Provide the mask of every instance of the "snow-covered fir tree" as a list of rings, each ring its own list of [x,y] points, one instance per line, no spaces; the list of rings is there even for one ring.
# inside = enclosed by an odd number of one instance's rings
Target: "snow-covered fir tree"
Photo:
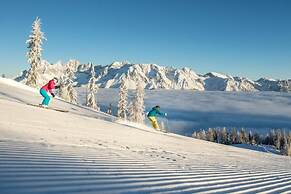
[[[208,142],[209,141],[214,142],[215,140],[215,134],[213,129],[211,128],[209,128],[206,134],[206,138]]]
[[[106,112],[108,114],[112,115],[112,104],[110,103],[108,108]]]
[[[275,142],[274,142],[277,149],[279,150],[281,148],[281,144],[282,134],[281,130],[277,129],[275,132]]]
[[[134,121],[135,115],[135,111],[134,107],[133,102],[129,102],[128,107],[128,117],[129,121]]]
[[[283,135],[281,142],[281,153],[284,155],[288,155],[288,147],[287,136],[284,132]]]
[[[59,93],[60,97],[69,102],[76,104],[77,102],[77,93],[75,89],[74,88],[74,84],[75,74],[76,68],[79,63],[79,62],[75,60],[71,60],[66,64],[66,68],[63,76],[61,76],[60,87]]]
[[[38,81],[37,81],[39,76],[38,69],[39,68],[41,64],[42,48],[43,40],[45,40],[44,34],[41,30],[41,22],[39,17],[38,16],[34,22],[33,22],[32,26],[32,30],[31,34],[26,42],[28,45],[27,49],[28,47],[29,51],[27,53],[28,63],[29,63],[31,67],[28,73],[27,77],[26,84],[32,87],[37,87],[38,85]]]
[[[239,139],[237,129],[235,128],[233,128],[230,135],[231,142],[234,144],[237,144]]]
[[[67,86],[67,79],[65,75],[62,75],[60,78],[60,87],[58,93],[59,96],[63,99],[67,101],[69,101],[68,97],[67,88],[68,84]]]
[[[240,132],[239,133],[239,142],[243,144],[249,143],[248,142],[248,136],[244,128],[241,128]]]
[[[220,132],[220,143],[225,144],[229,144],[228,133],[225,127],[221,129]]]
[[[69,80],[69,83],[67,88],[69,100],[70,103],[77,104],[77,92],[74,88],[74,82],[73,80]]]
[[[144,117],[145,119],[144,110],[144,88],[141,81],[138,81],[137,85],[136,90],[135,98],[134,98],[132,103],[130,104],[129,113],[129,120],[135,122],[140,123],[144,123]]]
[[[262,139],[258,133],[254,133],[253,138],[253,142],[251,143],[256,144],[262,144]]]
[[[197,138],[202,140],[206,140],[207,139],[206,135],[206,131],[204,130],[202,130],[197,133]]]
[[[87,89],[88,93],[87,91],[87,99],[86,104],[87,106],[97,110],[101,110],[100,109],[97,104],[96,101],[96,96],[95,96],[98,90],[98,86],[96,84],[96,80],[94,67],[92,63],[91,62],[90,75],[92,77],[90,77]]]
[[[118,113],[117,113],[119,118],[126,119],[127,119],[127,110],[128,112],[127,107],[128,106],[127,99],[127,88],[126,81],[123,79],[120,86],[119,94],[118,109]]]

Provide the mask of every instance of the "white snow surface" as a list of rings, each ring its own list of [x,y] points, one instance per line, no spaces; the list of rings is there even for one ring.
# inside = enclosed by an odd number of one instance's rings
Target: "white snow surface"
[[[243,144],[234,144],[231,146],[233,146],[246,149],[258,151],[263,152],[276,154],[280,154],[280,151],[275,148],[275,146],[267,145],[259,145]]]
[[[27,105],[26,103],[38,103],[42,100],[38,94],[15,86],[0,78],[0,158],[0,190],[2,194],[65,193],[197,193],[291,193],[291,157],[260,152],[212,143],[169,133],[162,133],[141,125],[133,127],[116,122],[115,118],[100,112],[67,103],[57,99],[52,100],[51,106],[66,109],[71,112],[65,113],[43,109]]]

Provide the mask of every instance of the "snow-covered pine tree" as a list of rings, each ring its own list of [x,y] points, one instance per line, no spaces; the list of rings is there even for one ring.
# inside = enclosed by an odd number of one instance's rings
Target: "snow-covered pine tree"
[[[69,102],[76,104],[77,102],[77,93],[75,89],[74,88],[74,84],[75,74],[76,68],[79,63],[79,62],[75,60],[71,60],[66,64],[66,68],[63,76],[61,76],[60,88],[59,93],[60,97]]]
[[[28,43],[28,47],[26,47],[30,50],[27,52],[28,62],[29,63],[31,67],[29,71],[27,76],[26,85],[28,85],[32,87],[36,87],[38,86],[38,82],[37,81],[39,76],[38,69],[41,64],[42,48],[43,40],[46,40],[42,31],[41,30],[41,22],[39,17],[38,16],[34,22],[33,22],[32,26],[32,30],[31,34],[26,42],[27,45]]]
[[[281,130],[277,129],[275,132],[275,142],[274,142],[277,149],[280,150],[281,146],[282,133]]]
[[[77,104],[77,93],[75,89],[74,88],[74,84],[73,80],[68,80],[70,81],[67,88],[69,100],[70,103]]]
[[[106,113],[112,115],[112,104],[110,103]]]
[[[91,62],[90,75],[92,77],[90,77],[87,89],[88,93],[87,91],[87,104],[86,104],[87,106],[97,110],[101,110],[100,109],[97,104],[96,101],[96,99],[95,94],[96,94],[98,90],[98,86],[96,84],[95,72],[93,64]]]
[[[197,138],[197,132],[195,130],[192,134],[193,139],[194,138]]]
[[[136,122],[139,123],[144,123],[144,117],[145,119],[144,110],[144,88],[141,81],[138,81],[136,89],[136,95],[129,109],[129,117],[130,121]]]
[[[197,135],[197,138],[202,140],[206,140],[207,136],[206,138],[206,133],[204,129],[200,131],[199,131]]]
[[[241,128],[240,132],[239,133],[239,142],[243,144],[248,143],[248,140],[246,139],[248,139],[247,136],[246,132],[245,132],[244,128]]]
[[[249,144],[250,144],[254,145],[255,143],[254,137],[252,131],[250,130],[248,134]]]
[[[287,138],[288,143],[290,143],[291,145],[291,131],[289,131]]]
[[[126,83],[124,79],[122,79],[119,92],[118,110],[118,117],[123,119],[127,119],[127,110],[128,112],[127,108],[128,104],[127,103],[127,87]]]
[[[228,138],[228,133],[225,127],[223,127],[220,131],[220,138],[221,142],[220,143],[224,144],[228,144],[229,143]]]
[[[270,145],[275,145],[276,137],[275,131],[273,128],[270,132]]]
[[[289,145],[288,146],[287,136],[285,132],[284,132],[282,137],[281,146],[281,153],[285,155],[288,155],[289,149],[288,151]]]
[[[288,147],[287,151],[287,155],[290,156],[291,156],[291,141],[290,143],[289,141],[288,145],[287,149]]]
[[[214,142],[215,140],[214,134],[214,130],[211,128],[209,128],[206,134],[206,139],[209,141]]]
[[[68,92],[67,88],[68,86],[67,82],[67,78],[65,74],[64,75],[60,77],[60,87],[58,93],[61,98],[67,101],[69,101],[68,93],[67,90]]]
[[[238,139],[238,133],[236,128],[233,128],[231,132],[230,139],[231,139],[231,143],[233,144],[237,144],[238,142],[239,137]]]
[[[135,110],[133,102],[129,102],[128,107],[128,117],[129,121],[133,121],[134,123],[135,114]]]

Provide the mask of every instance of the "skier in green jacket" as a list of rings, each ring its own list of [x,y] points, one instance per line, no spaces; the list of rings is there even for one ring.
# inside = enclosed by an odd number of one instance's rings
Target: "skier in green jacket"
[[[160,106],[156,105],[158,106],[153,107],[149,113],[148,112],[147,116],[151,123],[154,129],[159,129],[159,127],[156,117],[159,115],[163,116],[167,116],[167,113],[164,113],[160,111]]]

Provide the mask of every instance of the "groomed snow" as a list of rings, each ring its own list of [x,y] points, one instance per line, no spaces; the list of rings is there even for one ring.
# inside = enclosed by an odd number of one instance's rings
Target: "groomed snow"
[[[291,161],[290,157],[283,156],[222,145],[168,133],[162,133],[143,126],[134,127],[117,123],[114,117],[70,104],[54,99],[51,105],[68,109],[70,113],[64,113],[48,110],[26,105],[26,103],[37,103],[42,99],[39,95],[9,84],[0,79],[0,158],[0,190],[2,194],[35,193],[135,193],[175,193],[179,192],[194,193],[290,193],[291,185]]]

